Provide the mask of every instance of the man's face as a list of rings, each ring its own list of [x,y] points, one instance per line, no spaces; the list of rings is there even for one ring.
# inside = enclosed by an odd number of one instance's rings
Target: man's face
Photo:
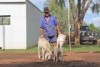
[[[45,12],[45,16],[48,17],[49,16],[49,12]]]

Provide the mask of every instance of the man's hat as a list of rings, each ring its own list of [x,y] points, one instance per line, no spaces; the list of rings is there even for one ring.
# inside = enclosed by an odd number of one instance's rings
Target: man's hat
[[[44,12],[49,12],[49,8],[48,7],[44,7],[44,11],[42,12],[46,13]]]

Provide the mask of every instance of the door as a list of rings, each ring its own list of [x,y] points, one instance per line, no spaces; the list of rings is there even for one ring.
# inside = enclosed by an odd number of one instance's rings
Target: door
[[[3,28],[4,27],[0,26],[0,50],[3,46]]]
[[[2,22],[2,18],[0,16],[0,50],[3,46],[3,27]]]
[[[1,49],[5,49],[5,25],[10,25],[10,15],[0,15],[0,47]]]

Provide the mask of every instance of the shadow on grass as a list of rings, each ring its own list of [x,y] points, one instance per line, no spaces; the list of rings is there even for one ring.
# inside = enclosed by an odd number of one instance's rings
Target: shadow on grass
[[[65,62],[67,61],[60,62],[46,61],[44,62],[37,62],[23,63],[9,64],[1,64],[0,67],[100,67],[100,64],[95,63],[91,62],[83,61],[71,61]]]

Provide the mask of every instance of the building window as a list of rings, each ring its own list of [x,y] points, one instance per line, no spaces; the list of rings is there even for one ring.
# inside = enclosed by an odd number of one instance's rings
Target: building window
[[[3,15],[1,16],[0,17],[0,25],[10,25],[10,15]]]

